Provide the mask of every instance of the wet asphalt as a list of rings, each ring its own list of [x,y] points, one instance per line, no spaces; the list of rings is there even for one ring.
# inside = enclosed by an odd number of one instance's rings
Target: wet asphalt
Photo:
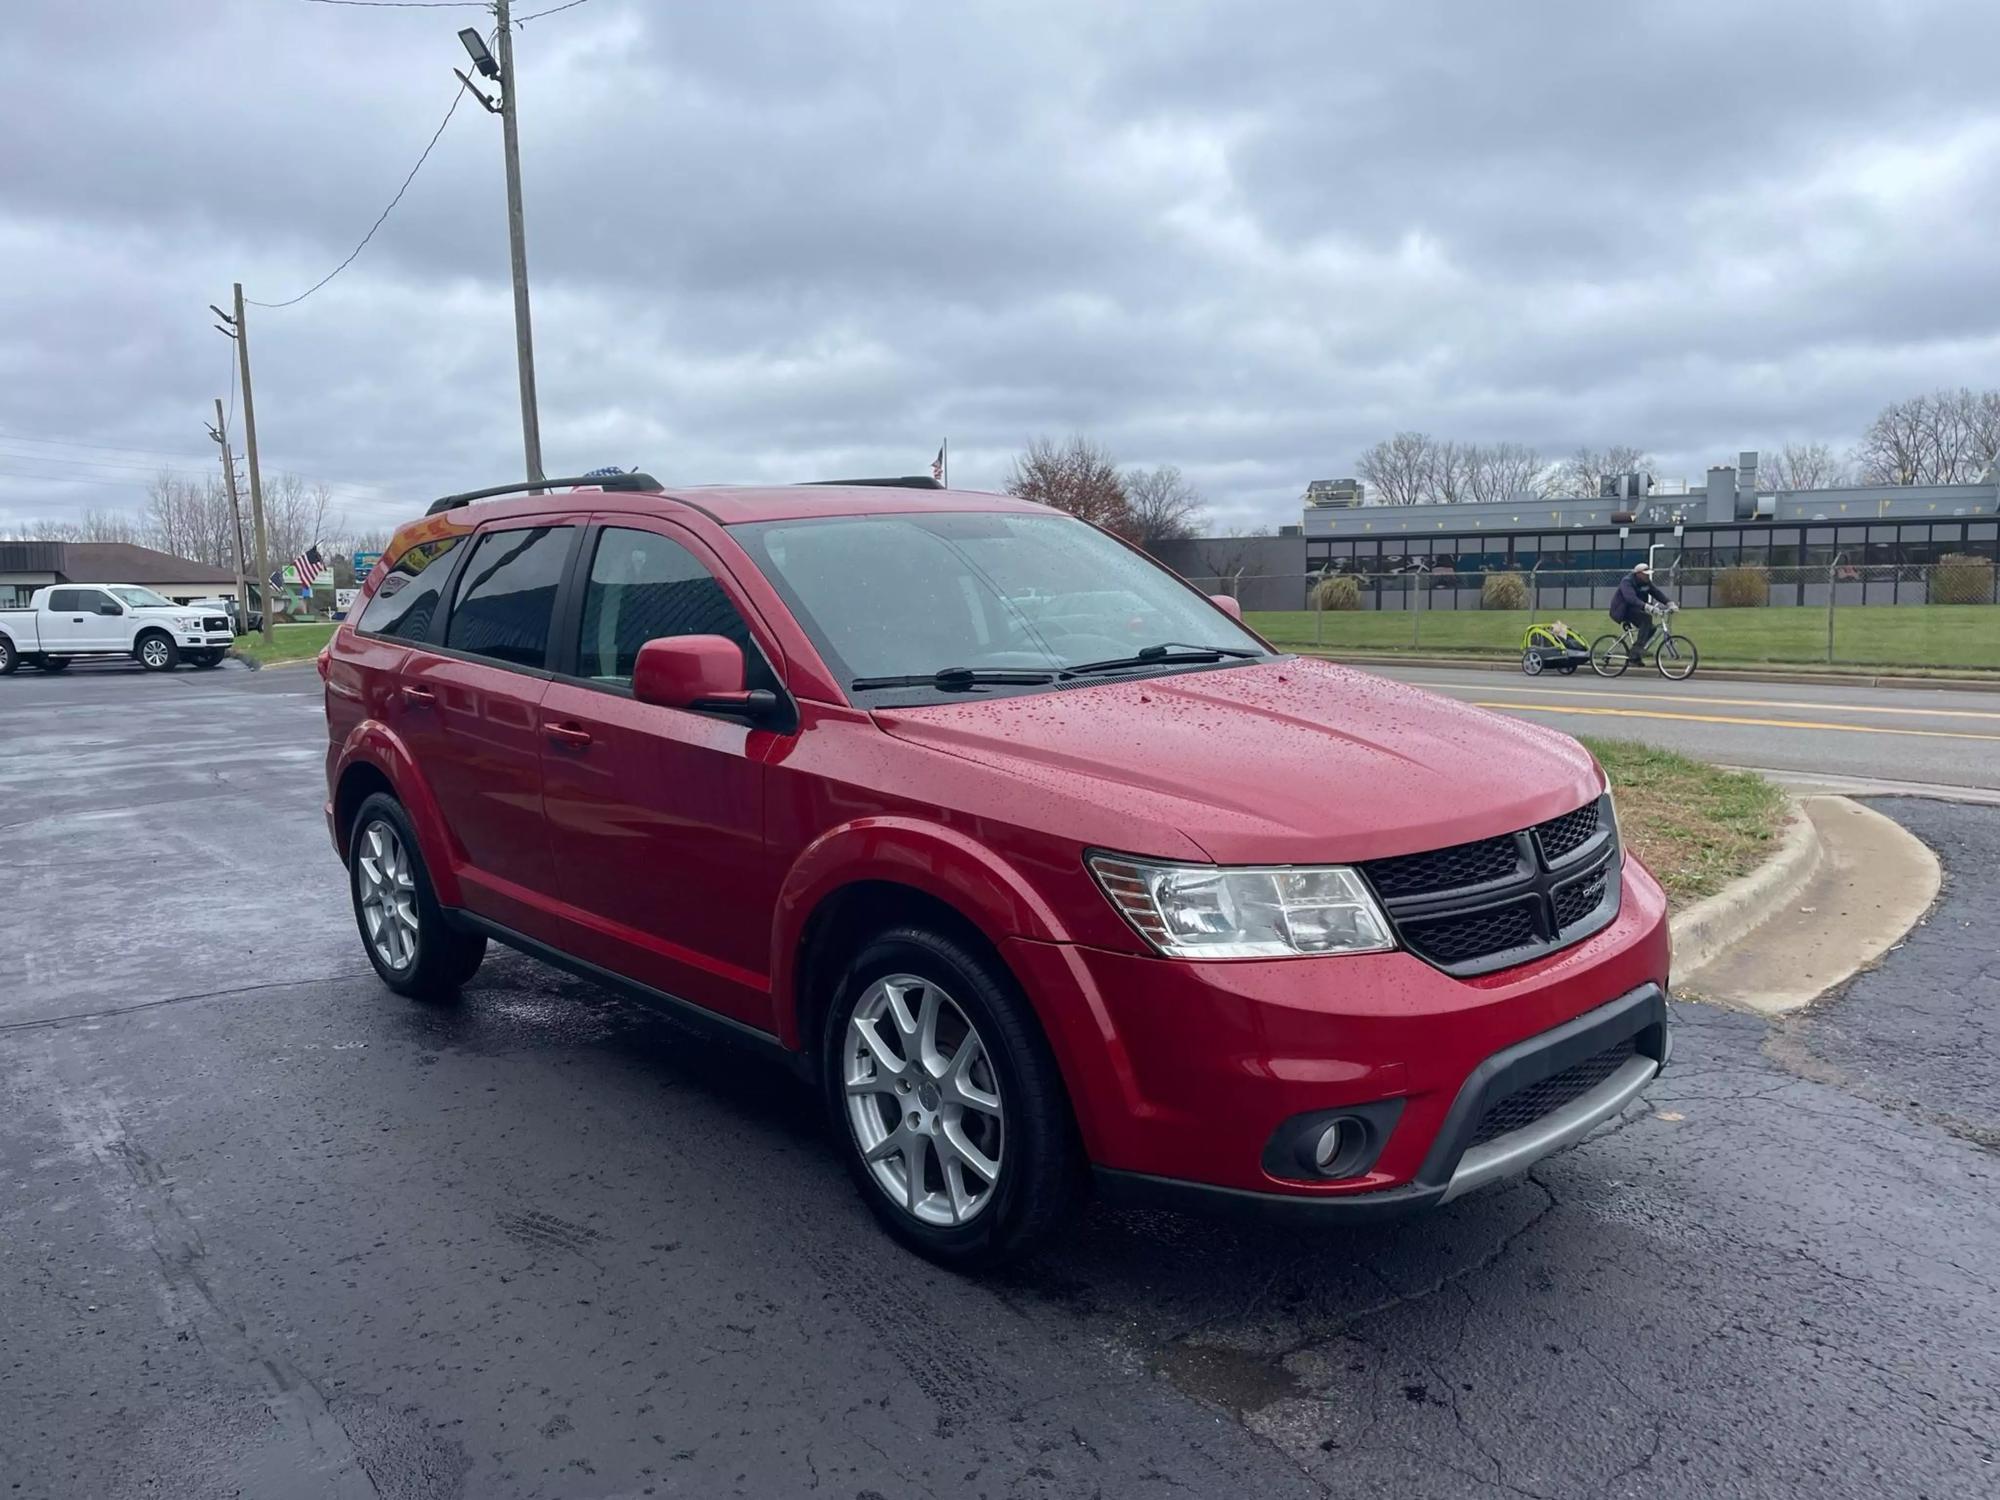
[[[389,996],[366,969],[319,816],[322,722],[310,669],[171,675],[79,666],[63,678],[0,679],[0,1496],[1108,1496],[1962,1496],[2000,1493],[2000,970],[1992,940],[2000,809],[1880,802],[1941,854],[1948,874],[1939,907],[1878,969],[1786,1024],[1680,1005],[1674,1066],[1644,1106],[1524,1179],[1407,1223],[1312,1236],[1095,1210],[1058,1254],[996,1280],[947,1277],[884,1241],[838,1168],[809,1097],[772,1065],[514,955],[496,955],[456,1005],[425,1008]]]

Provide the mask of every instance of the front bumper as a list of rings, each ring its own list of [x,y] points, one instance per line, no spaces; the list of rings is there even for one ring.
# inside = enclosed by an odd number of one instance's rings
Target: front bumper
[[[182,649],[225,649],[234,646],[235,637],[229,632],[216,632],[195,631],[178,633],[175,638]]]
[[[1671,951],[1664,894],[1637,860],[1624,865],[1619,911],[1610,925],[1579,943],[1502,971],[1454,978],[1405,951],[1318,959],[1195,963],[1065,944],[1009,940],[1005,956],[1034,1002],[1062,1070],[1086,1150],[1113,1197],[1178,1193],[1262,1196],[1364,1217],[1436,1201],[1521,1167],[1595,1124],[1594,1108],[1620,1108],[1664,1060],[1664,1040],[1629,1070],[1614,1058],[1589,1079],[1589,1104],[1566,1096],[1559,1118],[1518,1139],[1469,1141],[1460,1108],[1493,1093],[1486,1083],[1522,1049],[1541,1056],[1589,1017],[1624,1016],[1634,1036],[1652,1023],[1621,1007],[1653,1004],[1663,1017]],[[1275,1147],[1308,1116],[1371,1112],[1382,1140],[1343,1176],[1326,1178]]]
[[[1477,1067],[1459,1091],[1415,1179],[1399,1187],[1337,1197],[1246,1190],[1096,1167],[1097,1188],[1107,1201],[1296,1223],[1365,1222],[1396,1216],[1443,1203],[1495,1181],[1524,1172],[1535,1162],[1580,1140],[1627,1107],[1662,1070],[1672,1051],[1665,991],[1649,983],[1559,1027],[1495,1054]],[[1493,1105],[1627,1041],[1634,1049],[1611,1075],[1574,1098],[1511,1131],[1473,1145],[1472,1136]]]

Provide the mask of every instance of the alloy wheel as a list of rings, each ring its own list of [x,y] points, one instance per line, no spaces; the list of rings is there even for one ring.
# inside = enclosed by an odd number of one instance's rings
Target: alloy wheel
[[[375,821],[364,830],[356,857],[357,883],[361,913],[369,943],[383,963],[396,970],[408,968],[415,960],[418,940],[418,922],[414,881],[409,855],[395,829],[385,822]]]
[[[142,662],[149,668],[159,669],[166,665],[168,657],[168,646],[156,637],[145,642],[141,649]]]
[[[965,1011],[936,983],[907,973],[877,978],[858,999],[845,1029],[841,1060],[847,1119],[872,1180],[890,1200],[923,1224],[953,1228],[969,1222],[990,1206],[1005,1163],[1005,1114],[999,1084],[986,1045]]]

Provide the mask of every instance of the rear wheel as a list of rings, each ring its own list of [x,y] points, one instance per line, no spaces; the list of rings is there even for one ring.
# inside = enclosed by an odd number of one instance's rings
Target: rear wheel
[[[1661,675],[1671,680],[1683,680],[1694,672],[1698,664],[1698,650],[1690,639],[1684,636],[1668,634],[1662,637],[1656,657],[1656,666]]]
[[[71,659],[66,657],[58,657],[42,656],[35,664],[41,671],[51,673],[58,673],[67,669],[71,663]]]
[[[824,1089],[847,1166],[871,1211],[894,1238],[935,1262],[965,1270],[990,1268],[1029,1256],[1066,1223],[1078,1200],[1080,1160],[1060,1075],[1033,1013],[1006,974],[956,940],[915,927],[891,931],[868,945],[848,967],[829,1012],[823,1042]]]
[[[1602,677],[1613,678],[1621,676],[1630,665],[1625,638],[1621,635],[1608,634],[1598,638],[1590,648],[1590,663],[1593,671]]]
[[[136,645],[134,655],[146,671],[170,671],[178,664],[179,650],[174,641],[164,634],[155,632],[142,636]]]
[[[20,661],[19,655],[10,639],[0,635],[0,676],[9,675],[17,671]]]
[[[452,928],[438,903],[406,814],[395,797],[378,792],[365,800],[357,813],[349,851],[350,888],[356,919],[370,962],[383,982],[398,994],[421,999],[449,998],[474,974],[483,960],[487,940]]]

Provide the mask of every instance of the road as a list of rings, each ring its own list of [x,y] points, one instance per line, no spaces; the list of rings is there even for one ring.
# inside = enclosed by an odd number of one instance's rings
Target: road
[[[1843,779],[2000,790],[2000,693],[1971,690],[1888,688],[1809,683],[1752,683],[1701,675],[1677,684],[1649,672],[1606,682],[1590,675],[1525,677],[1516,672],[1401,666],[1371,669],[1492,708],[1554,725],[1570,733],[1643,740],[1712,761],[1774,771],[1835,786]]]
[[[1680,1005],[1674,1066],[1643,1108],[1522,1180],[1403,1224],[1308,1236],[1097,1209],[1059,1253],[1000,1279],[951,1278],[892,1248],[851,1191],[800,1088],[768,1064],[520,957],[496,956],[456,1006],[401,1002],[368,974],[319,820],[319,711],[311,669],[162,676],[80,668],[63,677],[0,680],[0,863],[9,895],[0,991],[0,1494],[109,1497],[920,1496],[1938,1496],[1992,1493],[2000,1467],[2000,984],[1988,935],[2000,873],[2000,810],[1895,799],[1879,804],[1937,845],[1949,871],[1943,903],[1882,968],[1791,1024]]]

